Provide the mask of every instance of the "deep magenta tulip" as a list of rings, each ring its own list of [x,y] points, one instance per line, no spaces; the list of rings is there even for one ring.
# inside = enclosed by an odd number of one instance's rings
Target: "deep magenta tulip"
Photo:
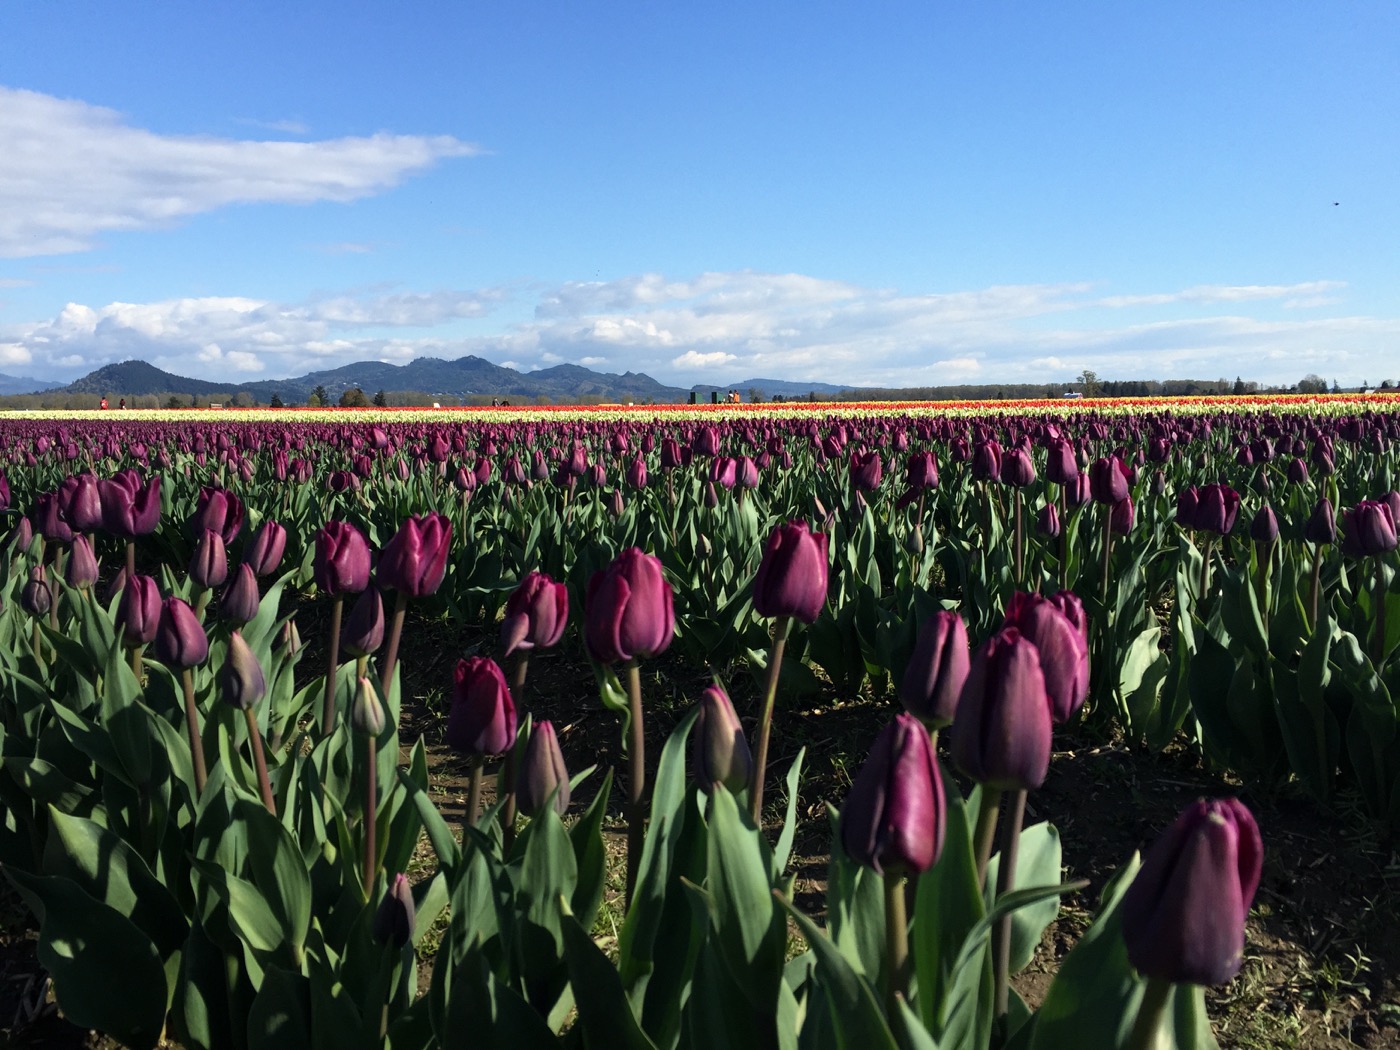
[[[515,743],[517,724],[516,709],[503,672],[494,661],[483,657],[471,657],[458,661],[454,671],[454,685],[446,735],[448,745],[461,754],[478,757],[504,753]]]
[[[699,715],[691,731],[691,755],[693,775],[701,788],[708,792],[718,783],[736,793],[748,785],[752,766],[752,757],[738,716],[726,691],[719,684],[713,684],[704,690],[699,706]]]
[[[1127,466],[1119,456],[1113,455],[1100,458],[1090,465],[1089,472],[1090,490],[1093,501],[1111,506],[1128,497],[1129,486]]]
[[[87,472],[66,478],[60,488],[60,500],[64,517],[75,531],[90,532],[102,526],[102,506],[97,477]]]
[[[230,705],[241,710],[248,710],[257,704],[266,693],[266,680],[261,664],[239,631],[235,630],[230,635],[226,660],[216,676],[221,698]]]
[[[160,477],[154,477],[143,486],[134,471],[123,471],[113,478],[99,480],[98,485],[102,507],[103,529],[119,538],[130,539],[154,532],[159,520],[161,506],[160,495]]]
[[[508,599],[501,628],[501,640],[506,656],[518,649],[551,648],[558,644],[567,625],[568,613],[568,591],[566,585],[555,581],[546,574],[535,571],[526,576]]]
[[[286,529],[276,521],[268,519],[260,526],[244,556],[244,562],[250,566],[255,575],[262,577],[275,573],[280,566],[285,550],[287,540]]]
[[[95,585],[99,577],[99,567],[90,541],[86,535],[79,533],[74,536],[65,570],[65,578],[69,586],[81,590],[88,589]]]
[[[807,521],[797,520],[778,525],[768,539],[754,583],[754,609],[763,617],[792,617],[809,624],[817,619],[826,601],[829,571],[827,534],[810,532]]]
[[[1246,918],[1260,880],[1263,855],[1262,843],[1256,822],[1246,807],[1235,799],[1193,802],[1147,851],[1141,867],[1122,901],[1122,929],[1130,960],[1141,975],[1175,983],[1218,985],[1233,979],[1242,965]]]
[[[20,607],[31,616],[41,618],[48,615],[52,606],[53,597],[44,566],[36,565],[29,570],[28,576],[20,595]]]
[[[1006,628],[983,644],[972,658],[969,674],[951,730],[951,753],[958,767],[975,781],[1002,790],[1033,790],[1043,783],[1048,769],[1051,747],[1052,715],[1039,654],[1034,644],[1014,628]]]
[[[1240,494],[1228,486],[1218,484],[1206,485],[1199,490],[1199,500],[1194,517],[1194,527],[1200,530],[1213,532],[1222,535],[1228,535],[1233,529],[1238,513],[1241,501]]]
[[[247,563],[243,563],[234,571],[232,581],[226,587],[220,600],[219,611],[221,618],[232,623],[243,624],[255,618],[259,610],[261,598],[256,577]]]
[[[595,660],[608,663],[656,655],[668,648],[674,633],[673,593],[664,577],[660,561],[636,548],[629,548],[618,555],[606,570],[594,574],[588,585],[585,614],[585,643]]]
[[[1359,557],[1383,555],[1397,548],[1397,533],[1396,524],[1389,507],[1385,502],[1374,500],[1363,500],[1350,510],[1343,511],[1341,525],[1343,536],[1342,550],[1346,555]]]
[[[395,876],[376,911],[372,927],[372,934],[377,943],[401,950],[411,939],[416,923],[416,908],[410,884],[406,876],[401,873]]]
[[[520,811],[528,817],[534,817],[544,810],[552,795],[554,811],[561,815],[567,810],[570,799],[569,777],[560,746],[551,721],[543,720],[534,724],[522,759],[515,786],[517,804]]]
[[[341,521],[329,521],[315,536],[316,549],[313,564],[313,574],[318,588],[328,595],[362,592],[368,584],[370,571],[370,552],[365,537],[354,525]]]
[[[970,667],[970,649],[965,625],[959,613],[940,610],[920,626],[914,650],[904,672],[900,685],[899,694],[906,710],[931,728],[946,726],[953,722]]]
[[[120,628],[124,644],[130,648],[146,645],[154,639],[161,612],[161,598],[156,580],[151,577],[137,574],[125,580],[116,614],[116,626]]]
[[[1022,448],[1010,448],[1003,455],[999,480],[1011,487],[1024,487],[1034,482],[1036,475],[1033,462],[1029,453]]]
[[[203,628],[191,607],[179,597],[170,597],[163,602],[155,635],[153,649],[156,659],[170,668],[183,669],[196,666],[206,659],[209,651],[208,640]]]
[[[854,782],[839,817],[841,844],[850,858],[880,874],[917,874],[932,868],[941,854],[945,829],[946,803],[938,766],[926,728],[910,714],[901,714],[881,731]]]
[[[410,516],[400,527],[398,531],[381,552],[378,567],[378,579],[380,584],[416,598],[434,594],[444,578],[451,539],[451,522],[438,512],[422,516]]]
[[[385,616],[382,598],[377,588],[367,587],[353,605],[341,631],[340,647],[355,657],[367,656],[377,651],[383,642],[385,631]]]
[[[1034,645],[1038,655],[1046,693],[1051,705],[1052,721],[1059,724],[1067,723],[1084,703],[1088,693],[1090,674],[1087,622],[1078,599],[1070,592],[1062,592],[1054,600],[1035,593],[1017,592],[1011,597],[1003,626],[1013,628]]]
[[[228,578],[228,569],[226,549],[223,539],[218,532],[206,529],[199,538],[188,570],[190,578],[202,588],[214,588],[222,586]]]
[[[1325,496],[1318,500],[1304,526],[1304,538],[1309,542],[1316,544],[1334,544],[1336,540],[1336,519],[1331,502]]]
[[[849,472],[851,480],[856,489],[861,492],[869,492],[877,489],[882,478],[883,466],[878,450],[861,451],[857,450],[852,453],[849,466]]]

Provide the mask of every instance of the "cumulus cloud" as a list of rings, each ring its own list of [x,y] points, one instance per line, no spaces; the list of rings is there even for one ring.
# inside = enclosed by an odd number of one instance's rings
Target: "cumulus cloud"
[[[77,100],[63,99],[31,91],[0,87],[0,258],[48,255],[86,250],[105,233],[162,227],[234,203],[304,204],[321,201],[346,202],[383,191],[440,160],[479,153],[478,147],[450,136],[375,135],[306,142],[243,140],[194,135],[164,135],[132,125],[118,112]]]
[[[565,362],[646,372],[665,383],[738,382],[755,376],[873,386],[913,386],[965,381],[1064,383],[1087,367],[1105,378],[1216,378],[1226,372],[1265,382],[1293,382],[1310,370],[1346,382],[1393,377],[1393,347],[1400,336],[1400,320],[1313,310],[1286,310],[1284,304],[1310,294],[1342,295],[1346,287],[1333,281],[1186,289],[1131,297],[1112,295],[1090,284],[1017,285],[913,294],[797,275],[737,271],[677,280],[647,274],[609,282],[578,282],[538,291],[522,304],[520,289],[363,289],[292,304],[230,295],[149,303],[70,304],[47,321],[0,327],[0,349],[44,378],[72,376],[105,363],[138,357],[179,374],[207,377],[239,371],[282,377],[369,359],[401,363],[423,355],[452,359],[471,353],[527,371]],[[492,328],[491,315],[513,302],[513,312]]]

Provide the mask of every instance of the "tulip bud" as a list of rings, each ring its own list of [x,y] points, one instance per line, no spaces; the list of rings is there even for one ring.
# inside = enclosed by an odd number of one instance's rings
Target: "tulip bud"
[[[229,637],[227,657],[217,676],[220,695],[225,702],[242,710],[248,710],[257,704],[266,693],[266,682],[263,670],[257,658],[239,631],[234,630]]]
[[[361,676],[358,680],[350,715],[352,728],[358,733],[367,736],[377,738],[384,732],[386,721],[385,711],[371,680]]]
[[[116,625],[121,628],[123,643],[130,649],[150,643],[155,636],[161,611],[161,599],[157,583],[152,577],[137,574],[125,580],[116,614]]]
[[[199,538],[189,569],[189,577],[202,588],[215,588],[223,585],[229,576],[225,543],[219,533],[206,529]]]
[[[527,816],[533,817],[541,813],[553,794],[554,811],[561,815],[567,810],[570,798],[569,777],[552,723],[546,719],[534,725],[522,759],[515,786],[518,809]]]
[[[1075,476],[1064,488],[1065,501],[1068,508],[1078,508],[1091,500],[1091,487],[1089,477],[1084,471],[1080,471]]]
[[[1033,644],[1038,655],[1046,693],[1051,705],[1052,721],[1057,724],[1067,723],[1084,703],[1088,692],[1090,676],[1087,624],[1077,598],[1070,592],[1061,592],[1054,600],[1034,593],[1016,592],[1010,601],[1003,626],[1015,628],[1023,638]]]
[[[402,592],[410,597],[419,598],[435,593],[444,578],[451,539],[451,524],[445,516],[434,512],[423,516],[410,516],[381,551],[378,567],[378,578],[381,585]]]
[[[1238,492],[1228,486],[1216,484],[1206,486],[1199,490],[1199,500],[1194,517],[1194,528],[1227,536],[1233,529],[1241,501]]]
[[[501,640],[506,656],[518,649],[551,648],[558,644],[567,625],[568,613],[568,592],[566,584],[554,582],[548,575],[535,571],[526,576],[508,599],[501,628]]]
[[[1266,504],[1259,509],[1251,523],[1250,530],[1251,539],[1257,544],[1266,546],[1270,545],[1278,539],[1279,531],[1279,524],[1276,516],[1271,507]]]
[[[27,581],[21,591],[20,602],[21,608],[30,615],[36,617],[45,617],[52,607],[52,592],[47,581],[45,570],[41,564],[29,569]]]
[[[950,611],[936,612],[920,626],[915,647],[899,687],[899,694],[906,710],[932,729],[953,723],[959,699],[969,671],[970,661],[969,643],[965,625],[960,615]]]
[[[329,521],[315,536],[316,549],[313,564],[313,574],[318,588],[328,595],[362,592],[368,584],[370,569],[370,552],[364,536],[354,525],[341,521]]]
[[[829,569],[827,535],[810,531],[805,519],[781,524],[770,534],[754,582],[754,609],[763,617],[792,617],[810,625],[817,619],[826,601]]]
[[[1397,548],[1396,524],[1387,504],[1381,501],[1363,500],[1350,510],[1343,511],[1341,524],[1343,535],[1342,553],[1355,557],[1381,555]]]
[[[1036,478],[1034,465],[1028,452],[1020,448],[1011,448],[1004,453],[1001,467],[1000,480],[1009,486],[1020,488],[1031,484]]]
[[[243,563],[235,571],[233,581],[225,588],[219,606],[219,611],[221,618],[231,623],[244,624],[255,618],[259,610],[261,599],[256,577],[248,563]]]
[[[156,658],[168,667],[174,669],[191,668],[203,662],[208,656],[208,640],[203,628],[191,607],[180,598],[170,597],[163,602],[155,635],[153,648]]]
[[[1110,530],[1113,534],[1126,535],[1130,533],[1135,521],[1135,508],[1131,497],[1125,497],[1113,505],[1110,511]]]
[[[1128,496],[1128,486],[1127,469],[1120,457],[1115,455],[1100,458],[1091,465],[1089,470],[1090,490],[1093,501],[1110,505],[1116,504]]]
[[[752,765],[751,754],[739,719],[727,693],[719,684],[713,684],[704,690],[699,706],[699,714],[691,732],[692,768],[695,779],[706,792],[710,791],[715,784],[722,784],[735,794],[748,784]]]
[[[400,873],[394,877],[375,914],[372,929],[373,938],[377,943],[401,950],[411,939],[416,923],[416,909],[410,885],[406,876]]]
[[[377,588],[367,587],[356,601],[342,628],[340,640],[341,648],[356,658],[367,656],[375,652],[383,642],[385,630],[385,617],[382,598]]]
[[[454,685],[446,736],[449,746],[461,754],[472,756],[496,755],[507,751],[515,742],[517,723],[516,709],[503,673],[494,661],[480,656],[459,660],[454,670]]]
[[[279,567],[285,552],[287,537],[285,528],[276,521],[269,519],[263,522],[244,557],[244,562],[250,565],[255,575],[262,577],[275,573]]]
[[[645,458],[639,455],[635,457],[629,466],[626,476],[627,484],[636,489],[643,489],[647,487],[648,479],[647,467]]]
[[[219,533],[226,544],[232,542],[241,529],[245,513],[242,501],[236,496],[225,490],[213,487],[204,487],[199,494],[196,511],[191,523],[192,530],[197,537],[206,529]]]
[[[95,585],[99,577],[99,567],[90,541],[86,535],[79,533],[74,537],[65,571],[65,578],[70,587],[81,590],[85,590]]]
[[[1218,986],[1238,974],[1243,958],[1245,923],[1261,875],[1263,849],[1257,824],[1247,809],[1235,799],[1193,802],[1149,849],[1121,905],[1123,935],[1131,962],[1141,975],[1171,982]]]
[[[621,552],[606,569],[593,575],[588,584],[585,613],[585,642],[594,659],[607,663],[657,655],[668,647],[674,634],[673,593],[663,574],[660,560],[634,547]]]
[[[1079,471],[1073,444],[1065,437],[1052,438],[1047,447],[1046,479],[1053,483],[1063,485],[1072,483]]]
[[[883,471],[882,461],[877,450],[853,452],[850,460],[849,473],[854,487],[861,492],[872,492],[879,486]]]
[[[1316,544],[1334,544],[1336,540],[1336,521],[1331,501],[1322,496],[1316,503],[1304,527],[1304,538],[1309,542]]]
[[[1036,646],[1012,626],[992,637],[975,653],[951,731],[951,754],[961,770],[979,783],[1004,790],[1039,788],[1048,772],[1051,743],[1051,706]]]
[[[1036,525],[1036,530],[1039,534],[1051,539],[1059,538],[1062,529],[1057,507],[1054,503],[1047,503],[1040,508],[1037,514]]]
[[[839,832],[843,848],[851,859],[872,869],[878,874],[918,874],[932,868],[941,854],[945,828],[946,805],[941,777],[927,729],[910,714],[901,714],[881,731],[854,782],[839,817]]]
[[[989,439],[976,442],[971,451],[971,468],[973,480],[984,481],[999,480],[1002,466],[1002,449],[998,442]]]

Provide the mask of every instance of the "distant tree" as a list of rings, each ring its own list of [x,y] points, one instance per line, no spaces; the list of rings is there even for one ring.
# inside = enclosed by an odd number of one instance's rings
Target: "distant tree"
[[[1393,384],[1391,380],[1385,378],[1380,385],[1380,389],[1391,389]]]
[[[256,400],[250,392],[246,391],[237,391],[231,400],[233,406],[242,408],[253,407],[256,405]]]
[[[273,393],[269,400],[269,408],[278,409],[285,407],[284,404],[277,393]]]
[[[327,406],[330,402],[328,393],[323,385],[317,385],[314,389],[311,396],[314,401],[309,400],[309,403],[313,403],[318,407]]]
[[[1245,385],[1241,377],[1237,376],[1234,382],[1232,393],[1235,395],[1243,395],[1246,391]]]
[[[374,396],[373,401],[373,405],[377,407],[387,407],[388,403],[387,396],[384,390],[380,389]]]
[[[190,398],[190,408],[199,408],[199,400],[198,395],[192,394]]]
[[[324,407],[324,401],[314,392],[307,398],[307,406],[313,408]]]
[[[1097,374],[1093,371],[1086,368],[1080,374],[1077,380],[1081,387],[1082,392],[1085,397],[1093,397],[1097,395],[1100,389],[1100,382]]]
[[[165,407],[168,409],[177,409],[181,408],[183,403],[180,398],[172,394],[168,399]]]
[[[1332,381],[1331,390],[1332,394],[1337,394],[1341,392],[1341,389],[1335,377]]]
[[[1312,393],[1324,393],[1327,389],[1327,381],[1315,373],[1310,373],[1296,384],[1296,391],[1303,394]]]
[[[364,391],[356,386],[345,391],[341,396],[338,403],[342,407],[368,407],[370,402]]]
[[[761,403],[763,399],[763,391],[757,387],[751,387],[748,391],[748,400],[753,403]]]

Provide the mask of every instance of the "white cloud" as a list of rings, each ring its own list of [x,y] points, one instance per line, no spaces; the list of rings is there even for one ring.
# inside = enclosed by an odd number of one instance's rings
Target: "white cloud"
[[[309,133],[310,127],[301,121],[291,119],[269,120],[243,117],[234,119],[236,123],[291,135],[303,136]]]
[[[51,255],[89,249],[102,234],[164,226],[233,203],[303,204],[321,201],[345,202],[383,191],[441,159],[480,153],[479,147],[449,136],[378,135],[307,142],[239,140],[192,135],[163,135],[131,125],[115,111],[83,102],[0,86],[0,257]]]
[[[471,353],[527,371],[568,361],[643,372],[681,387],[700,380],[735,382],[754,376],[880,386],[912,386],[961,381],[1063,383],[1087,367],[1105,378],[1215,378],[1223,374],[1268,382],[1293,382],[1311,370],[1344,383],[1395,377],[1393,348],[1400,339],[1400,320],[1323,310],[1287,311],[1281,305],[1302,295],[1343,293],[1345,286],[1329,281],[1189,289],[1135,296],[1134,306],[1089,284],[1024,285],[910,294],[794,275],[741,271],[672,281],[652,274],[612,282],[576,283],[535,293],[538,308],[524,320],[487,326],[494,311],[523,293],[494,289],[417,291],[374,287],[292,304],[229,295],[148,303],[70,304],[48,321],[0,327],[0,344],[30,355],[30,372],[73,374],[136,356],[179,374],[210,377],[238,370],[285,377],[369,359],[401,363],[423,355],[451,359]]]
[[[738,359],[735,355],[723,352],[700,353],[692,350],[672,359],[672,365],[679,369],[704,368],[713,368],[717,366],[730,364]]]
[[[11,365],[20,365],[32,363],[32,354],[28,348],[18,343],[0,343],[0,364]]]

